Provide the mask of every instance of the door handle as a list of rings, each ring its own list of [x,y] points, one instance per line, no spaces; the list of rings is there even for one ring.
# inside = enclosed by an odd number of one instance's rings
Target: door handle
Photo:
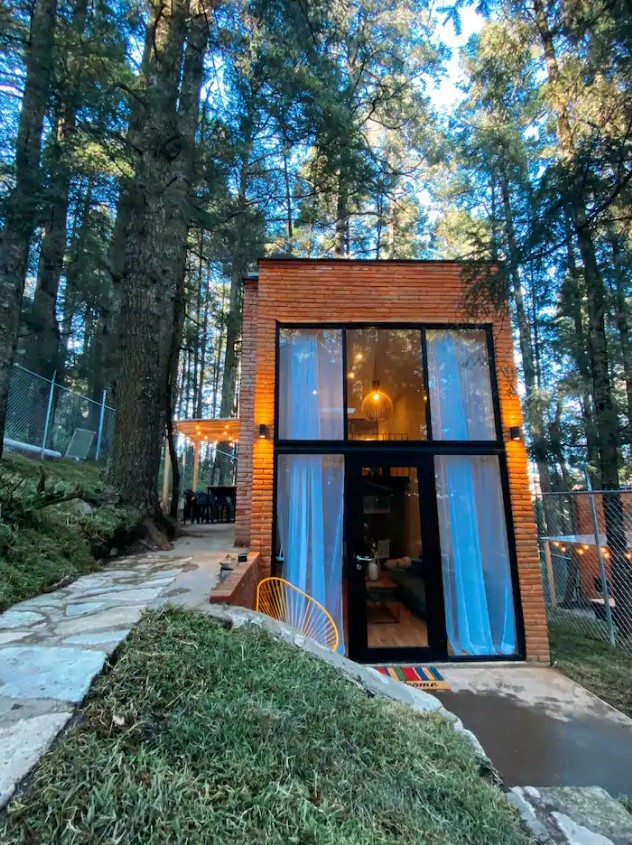
[[[364,570],[369,562],[374,559],[370,556],[354,555],[354,558],[357,570],[360,571]]]

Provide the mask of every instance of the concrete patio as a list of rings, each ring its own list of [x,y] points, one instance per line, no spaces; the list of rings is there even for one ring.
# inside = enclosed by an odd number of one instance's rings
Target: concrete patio
[[[508,786],[599,786],[615,796],[632,793],[632,720],[607,704],[553,668],[524,664],[492,664],[472,666],[450,664],[439,667],[452,687],[451,691],[434,693],[446,707],[460,717],[466,727],[475,733]]]

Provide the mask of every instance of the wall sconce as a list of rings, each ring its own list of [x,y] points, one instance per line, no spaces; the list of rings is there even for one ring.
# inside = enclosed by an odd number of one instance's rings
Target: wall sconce
[[[269,437],[269,428],[267,425],[263,423],[259,425],[259,432],[258,437],[261,439],[268,439]]]
[[[509,429],[509,436],[512,441],[520,441],[522,438],[521,426],[511,426]]]

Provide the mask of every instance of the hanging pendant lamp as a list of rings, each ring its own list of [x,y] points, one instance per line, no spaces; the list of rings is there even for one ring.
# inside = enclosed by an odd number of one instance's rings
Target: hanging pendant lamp
[[[378,422],[388,420],[393,412],[393,405],[392,401],[388,395],[380,389],[380,380],[374,379],[372,383],[372,389],[362,401],[362,411],[366,419],[374,422]]]

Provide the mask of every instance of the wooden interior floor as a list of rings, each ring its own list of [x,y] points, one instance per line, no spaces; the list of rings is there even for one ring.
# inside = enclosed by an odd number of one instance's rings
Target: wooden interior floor
[[[407,607],[399,603],[399,623],[392,622],[378,623],[367,623],[367,638],[369,647],[424,647],[428,645],[427,623],[415,616]],[[346,581],[343,580],[343,609],[345,641],[348,645],[348,615],[346,588]],[[380,619],[387,618],[380,610]],[[394,606],[392,611],[397,612]],[[393,604],[389,603],[389,609]]]
[[[399,622],[377,623],[368,622],[367,627],[368,647],[424,647],[428,645],[427,626],[425,620],[419,619],[406,607],[400,603]]]

